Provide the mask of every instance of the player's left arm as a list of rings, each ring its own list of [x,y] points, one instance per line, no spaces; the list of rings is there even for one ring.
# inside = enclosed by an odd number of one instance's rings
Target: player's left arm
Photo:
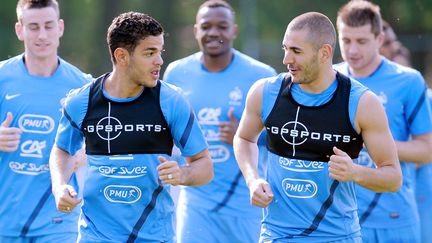
[[[361,132],[364,142],[369,154],[376,165],[376,168],[372,168],[353,163],[351,158],[343,151],[335,147],[334,154],[330,157],[329,166],[329,173],[332,178],[336,180],[343,181],[351,180],[363,187],[378,192],[396,191],[400,188],[402,181],[402,175],[399,160],[398,162],[396,147],[388,125],[388,121],[385,112],[378,99],[373,93],[367,91],[361,96],[358,107],[355,120],[356,129]]]
[[[158,158],[161,163],[158,167],[159,177],[163,182],[173,185],[177,185],[196,186],[208,183],[213,177],[213,163],[211,159],[206,140],[201,130],[197,119],[190,105],[183,95],[178,91],[175,92],[167,87],[162,86],[161,91],[161,107],[170,128],[175,144],[180,150],[186,161],[185,165],[181,165],[177,161],[171,160],[161,157]]]
[[[193,156],[186,157],[187,163],[181,167],[181,177],[180,184],[183,185],[195,186],[198,185],[205,184],[211,181],[213,177],[213,166],[211,158],[208,149],[206,149]]]
[[[185,157],[186,161],[186,165],[180,165],[177,161],[168,159],[162,156],[159,156],[159,160],[161,163],[157,168],[159,173],[159,177],[163,183],[168,184],[174,185],[197,186],[208,183],[213,177],[212,161],[209,154],[208,149],[204,149],[204,150],[195,155],[191,156]]]

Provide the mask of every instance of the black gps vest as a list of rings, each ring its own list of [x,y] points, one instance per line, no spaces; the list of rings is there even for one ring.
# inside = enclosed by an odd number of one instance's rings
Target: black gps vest
[[[107,99],[103,94],[103,83],[110,74],[105,74],[97,79],[91,84],[88,105],[88,109],[83,121],[81,129],[85,136],[87,154],[94,155],[125,154],[151,154],[158,153],[171,155],[173,144],[173,138],[167,123],[160,107],[160,89],[161,85],[160,80],[154,88],[145,88],[141,95],[137,98],[129,102],[117,102]]]
[[[318,106],[305,106],[297,103],[292,96],[291,91],[292,82],[290,77],[284,79],[274,106],[264,124],[267,131],[267,148],[272,152],[283,157],[314,161],[328,162],[331,155],[334,154],[333,145],[344,151],[352,158],[357,158],[363,143],[362,137],[355,131],[351,124],[348,111],[351,82],[349,78],[337,72],[338,86],[332,98],[325,104]]]

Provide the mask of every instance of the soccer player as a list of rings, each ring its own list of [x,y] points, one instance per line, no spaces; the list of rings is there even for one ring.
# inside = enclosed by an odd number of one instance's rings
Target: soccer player
[[[426,94],[427,88],[423,78],[419,72],[413,69],[399,65],[385,58],[379,54],[380,47],[383,43],[382,22],[379,6],[367,1],[351,1],[339,9],[337,20],[337,25],[342,56],[345,62],[335,67],[341,72],[354,78],[367,87],[377,95],[386,112],[391,132],[396,144],[398,156],[403,174],[403,181],[401,189],[393,193],[377,193],[364,187],[356,187],[356,194],[359,206],[359,213],[363,242],[420,242],[420,234],[419,221],[414,191],[416,164],[426,163],[432,160],[432,126],[431,115]],[[359,161],[361,165],[375,167],[376,159],[370,157],[372,147],[366,147],[362,151]]]
[[[2,122],[0,128],[0,242],[75,242],[77,237],[77,227],[79,211],[79,207],[66,213],[57,211],[51,191],[51,185],[48,161],[61,114],[62,100],[70,90],[80,87],[89,81],[91,77],[85,74],[58,56],[59,41],[63,34],[64,28],[64,23],[60,16],[58,2],[54,0],[19,0],[16,7],[18,21],[15,26],[16,35],[24,44],[24,53],[4,61],[0,62],[0,95],[2,99],[0,103],[0,118]],[[69,183],[77,187],[76,176],[72,176]],[[72,161],[73,167],[78,166]]]
[[[72,93],[67,99],[50,162],[53,185],[58,209],[66,212],[78,203],[72,186],[67,184],[73,166],[68,159],[85,143],[88,162],[88,170],[85,181],[82,212],[79,227],[79,242],[173,242],[173,202],[169,193],[170,185],[200,185],[209,182],[213,175],[212,164],[206,143],[193,112],[185,99],[177,92],[178,88],[160,81],[159,76],[163,61],[161,56],[164,49],[164,30],[157,20],[146,14],[135,12],[128,12],[120,15],[114,19],[108,29],[107,40],[114,70],[101,76],[90,84]],[[173,148],[173,141],[186,158],[187,164],[183,166],[172,160],[166,160]]]
[[[254,84],[248,93],[245,112],[242,117],[234,141],[235,154],[250,191],[252,204],[266,209],[266,213],[263,221],[260,242],[361,242],[360,230],[354,189],[357,184],[375,191],[397,191],[401,183],[401,173],[394,144],[386,121],[386,117],[377,97],[364,86],[335,71],[332,66],[332,60],[336,43],[336,33],[333,25],[326,15],[314,12],[309,12],[296,17],[288,25],[282,43],[284,54],[283,62],[289,71],[274,77],[260,80]],[[266,180],[259,176],[257,169],[257,138],[262,129],[267,130],[268,168]],[[377,164],[376,169],[357,165],[356,160],[364,142]]]
[[[253,82],[258,79],[276,75],[274,69],[244,54],[233,48],[233,44],[238,32],[233,9],[227,2],[220,0],[211,0],[203,3],[198,10],[194,27],[194,34],[200,48],[199,52],[171,63],[164,74],[164,81],[174,84],[182,88],[197,114],[199,123],[204,132],[214,162],[215,177],[211,183],[198,187],[181,187],[177,211],[177,239],[179,243],[208,242],[257,242],[259,237],[262,213],[260,208],[251,206],[249,202],[249,192],[235,159],[232,146],[233,138],[238,126],[238,120],[241,116],[244,109],[246,95]],[[265,147],[261,146],[260,170],[262,174],[266,155]]]

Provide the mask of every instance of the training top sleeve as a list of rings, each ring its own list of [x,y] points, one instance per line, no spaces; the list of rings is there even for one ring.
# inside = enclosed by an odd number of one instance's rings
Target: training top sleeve
[[[404,106],[405,110],[406,118],[411,134],[416,135],[420,135],[425,133],[432,132],[432,127],[431,112],[427,96],[427,87],[425,82],[423,78],[419,72],[415,71],[414,70],[409,80],[406,81],[410,83],[407,86],[407,95],[405,96],[406,100]]]
[[[175,145],[179,148],[183,156],[192,156],[197,154],[208,147],[207,143],[203,135],[198,122],[192,108],[186,99],[180,93],[180,89],[173,85],[162,82],[160,98],[161,108],[171,130]]]
[[[81,130],[82,123],[87,111],[89,97],[90,83],[82,88],[71,91],[68,95],[64,103],[62,116],[60,120],[55,140],[56,146],[67,152],[71,155],[73,155],[79,150],[83,147],[84,141],[84,135]]]

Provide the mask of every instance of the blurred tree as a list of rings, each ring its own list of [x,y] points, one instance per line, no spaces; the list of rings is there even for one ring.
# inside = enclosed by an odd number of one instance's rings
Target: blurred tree
[[[106,42],[106,31],[113,18],[122,12],[131,11],[138,11],[150,14],[161,22],[166,31],[164,60],[166,64],[174,60],[185,56],[197,51],[198,47],[193,36],[193,26],[197,9],[204,0],[81,0],[70,1],[60,0],[62,16],[66,24],[65,33],[61,44],[60,53],[64,58],[90,73],[97,76],[111,69],[111,64]],[[317,11],[327,15],[335,23],[337,10],[346,0],[319,1],[311,0],[228,0],[234,7],[240,32],[235,43],[236,48],[271,65],[281,72],[287,70],[282,63],[282,56],[281,43],[286,26],[291,19],[299,14],[309,11]],[[414,67],[426,74],[432,73],[432,68],[427,61],[432,59],[432,0],[377,0],[373,2],[381,6],[382,15],[393,27],[401,40],[412,52]],[[16,1],[7,0],[2,2],[0,10],[0,60],[19,54],[23,50],[22,45],[16,38],[14,30]],[[340,60],[338,48],[336,54],[336,61]],[[432,78],[427,79],[432,82]]]

